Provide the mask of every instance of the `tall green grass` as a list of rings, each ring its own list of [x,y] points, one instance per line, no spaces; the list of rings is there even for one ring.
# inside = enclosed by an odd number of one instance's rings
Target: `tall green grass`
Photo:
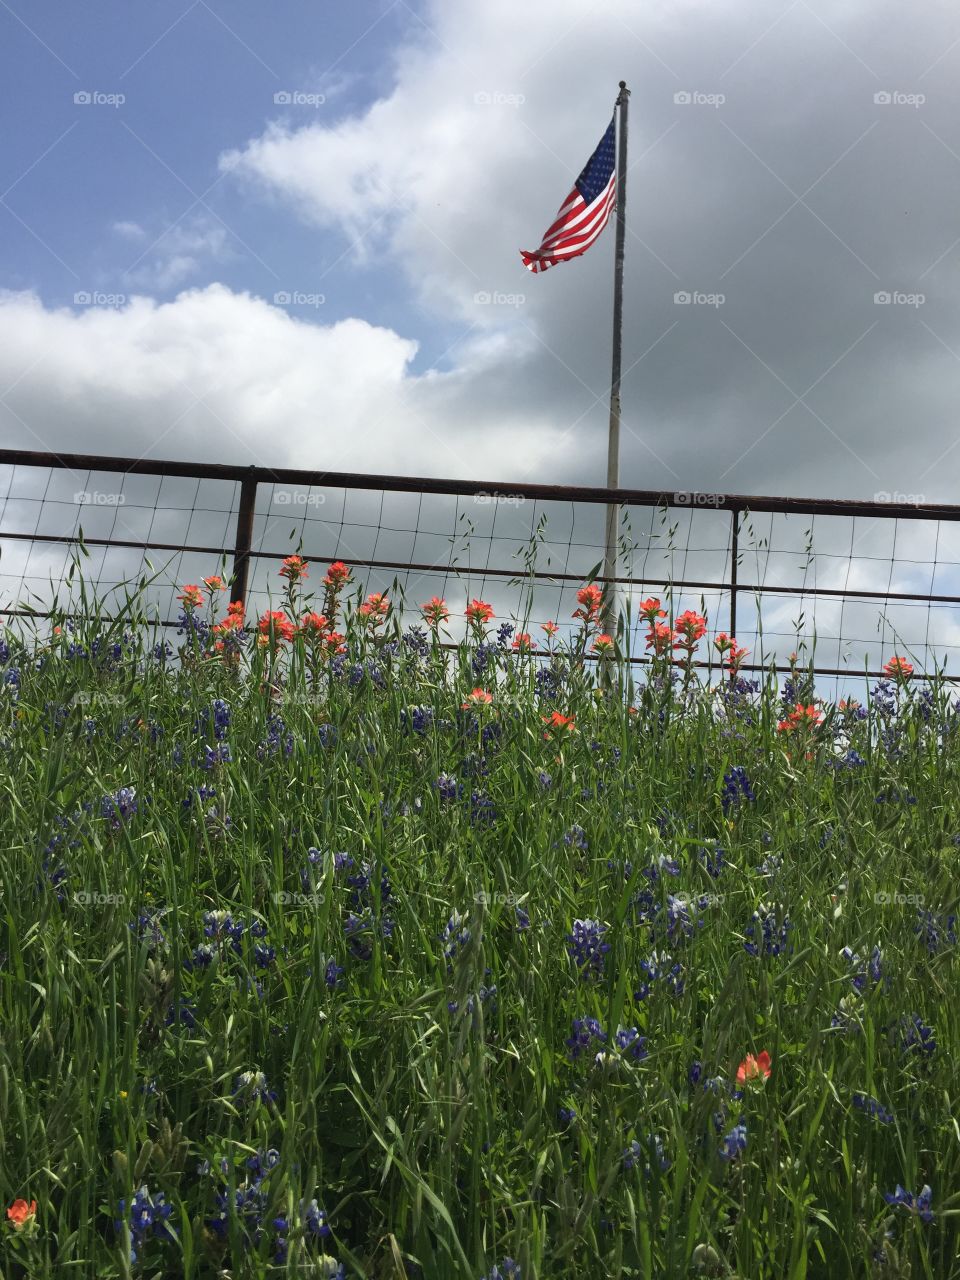
[[[257,1276],[482,1277],[512,1258],[524,1280],[630,1276],[655,1278],[958,1277],[960,976],[954,923],[960,838],[958,709],[945,683],[887,681],[856,710],[821,704],[818,727],[777,729],[791,704],[816,700],[810,672],[796,670],[786,700],[775,683],[672,681],[664,658],[634,684],[625,663],[589,661],[590,625],[548,656],[516,654],[491,620],[454,651],[406,640],[393,616],[374,628],[349,608],[344,655],[319,657],[304,638],[247,644],[227,662],[194,623],[170,644],[143,621],[134,598],[111,626],[58,615],[59,628],[8,633],[1,649],[0,1197],[38,1202],[33,1226],[3,1225],[3,1277]],[[130,1246],[130,1202],[139,1188],[171,1207],[169,1229]],[[604,951],[579,968],[568,941],[576,920],[598,923]],[[749,954],[763,904],[774,912],[779,954]],[[914,1196],[930,1184],[933,1222],[884,1200],[899,1185]],[[591,1018],[607,1036],[572,1057],[573,1020]],[[246,926],[234,941],[205,934],[205,916],[217,911]],[[737,1086],[737,1065],[767,1050],[771,1075]],[[747,1145],[728,1160],[721,1153],[742,1117]],[[316,1198],[330,1233],[312,1231],[307,1206]],[[237,1081],[259,1071],[265,1079],[259,1100]],[[493,694],[489,706],[462,708],[476,686]],[[574,718],[573,730],[549,729],[552,711]],[[615,1038],[635,1028],[646,1056]],[[282,606],[300,617],[296,586]]]

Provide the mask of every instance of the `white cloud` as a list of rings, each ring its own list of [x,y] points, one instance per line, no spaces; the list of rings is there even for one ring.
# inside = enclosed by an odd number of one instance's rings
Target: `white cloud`
[[[49,309],[32,293],[0,293],[0,389],[0,422],[6,444],[30,448],[341,469],[467,476],[500,475],[506,451],[530,467],[563,450],[563,445],[538,414],[504,414],[495,403],[484,407],[477,388],[489,374],[490,356],[480,347],[467,349],[457,372],[416,376],[409,371],[418,344],[391,330],[351,318],[327,325],[308,323],[263,300],[216,285],[185,292],[166,304],[138,295],[122,308]]]

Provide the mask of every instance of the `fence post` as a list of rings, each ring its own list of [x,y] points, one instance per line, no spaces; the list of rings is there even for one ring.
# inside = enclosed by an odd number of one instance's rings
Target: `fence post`
[[[251,548],[258,481],[251,475],[242,479],[235,537],[232,582],[230,597],[231,601],[246,602],[249,562],[249,553]]]
[[[739,509],[735,508],[732,512],[731,547],[730,602],[730,634],[732,638],[736,638],[737,615],[738,550]]]

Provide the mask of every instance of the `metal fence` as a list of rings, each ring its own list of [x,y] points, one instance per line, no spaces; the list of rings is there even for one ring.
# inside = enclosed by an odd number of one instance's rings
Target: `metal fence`
[[[960,506],[676,492],[411,477],[0,450],[0,616],[48,616],[82,542],[85,575],[102,594],[169,557],[151,588],[158,624],[176,627],[176,585],[224,568],[232,581],[231,599],[269,602],[278,559],[297,550],[316,563],[344,558],[358,576],[382,590],[390,573],[401,598],[448,593],[455,582],[469,595],[492,594],[500,616],[525,610],[525,626],[546,618],[569,619],[576,589],[589,577],[603,583],[604,510],[611,501],[620,509],[620,552],[614,577],[632,661],[646,661],[635,605],[641,594],[660,594],[675,612],[692,605],[709,614],[711,636],[724,629],[752,651],[743,671],[785,670],[787,645],[823,676],[881,676],[880,662],[894,651],[913,654],[917,667],[960,679]]]

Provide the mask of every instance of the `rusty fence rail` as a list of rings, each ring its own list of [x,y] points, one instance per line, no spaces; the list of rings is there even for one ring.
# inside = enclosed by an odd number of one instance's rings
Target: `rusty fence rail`
[[[198,553],[231,559],[231,599],[246,600],[252,561],[283,557],[289,550],[253,546],[254,522],[261,485],[290,485],[308,489],[364,490],[382,494],[444,495],[498,501],[556,502],[691,512],[706,498],[711,509],[730,513],[726,575],[718,578],[671,578],[672,589],[720,591],[729,598],[729,634],[736,634],[738,597],[770,595],[952,606],[960,606],[960,594],[743,581],[740,574],[743,519],[759,514],[859,517],[887,521],[930,521],[955,526],[960,519],[960,506],[899,501],[877,501],[695,493],[530,483],[512,483],[265,467],[0,449],[0,467],[43,469],[86,475],[96,472],[126,476],[142,475],[228,482],[239,487],[233,533],[219,545],[165,541],[156,538],[82,537],[83,545],[146,552]],[[457,573],[476,572],[492,579],[527,577],[558,583],[583,582],[583,575],[559,570],[519,570],[488,564],[479,569],[456,569]],[[0,548],[6,543],[77,545],[82,540],[77,533],[25,530],[4,529],[0,507]],[[437,569],[437,565],[407,560],[356,557],[351,562],[367,569],[424,572]],[[880,676],[884,672],[814,665],[819,674]],[[635,574],[608,577],[598,571],[595,581],[636,586]],[[45,616],[42,611],[17,606],[0,609],[2,616]],[[743,670],[784,670],[784,666],[768,663],[745,664]],[[162,620],[161,626],[178,626],[174,620]],[[949,680],[960,677],[943,672]]]

